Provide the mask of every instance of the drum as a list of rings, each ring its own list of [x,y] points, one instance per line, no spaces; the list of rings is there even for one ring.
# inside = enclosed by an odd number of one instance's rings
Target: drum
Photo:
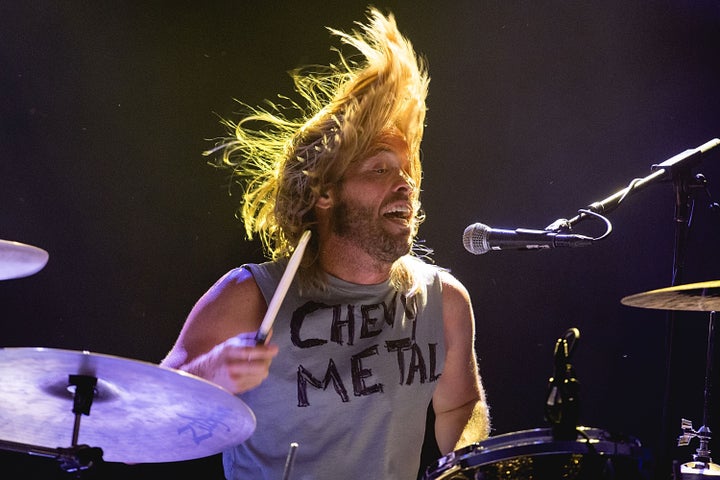
[[[577,440],[555,440],[549,428],[527,430],[494,436],[486,440],[455,451],[439,459],[434,466],[428,468],[424,480],[574,480],[631,480],[647,478],[647,472],[643,471],[643,450],[640,442],[633,437],[617,436],[596,428],[578,427]]]

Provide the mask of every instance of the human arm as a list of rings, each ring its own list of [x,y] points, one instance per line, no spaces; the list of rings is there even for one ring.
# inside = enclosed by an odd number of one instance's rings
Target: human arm
[[[256,387],[267,377],[270,364],[278,351],[277,346],[266,342],[262,345],[255,345],[252,339],[261,322],[267,307],[266,303],[250,271],[241,268],[230,271],[216,282],[196,303],[187,318],[173,347],[162,361],[160,365],[185,371],[213,382],[234,393],[241,393]]]
[[[468,292],[460,282],[448,273],[443,273],[443,315],[446,352],[445,365],[433,396],[433,406],[435,414],[435,435],[440,452],[446,454],[475,442],[480,441],[488,437],[490,430],[489,412],[483,387],[479,375],[474,345],[475,333],[474,317]]]

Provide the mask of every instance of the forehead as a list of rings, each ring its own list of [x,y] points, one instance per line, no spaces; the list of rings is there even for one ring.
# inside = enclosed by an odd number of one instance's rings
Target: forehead
[[[378,151],[389,150],[401,156],[407,157],[409,154],[409,147],[403,135],[395,133],[389,133],[380,136],[376,142],[373,150],[376,152]]]
[[[358,159],[362,162],[383,156],[382,153],[389,152],[396,155],[402,163],[409,163],[409,147],[403,136],[393,133],[389,133],[380,136],[373,144],[367,155],[360,159]]]

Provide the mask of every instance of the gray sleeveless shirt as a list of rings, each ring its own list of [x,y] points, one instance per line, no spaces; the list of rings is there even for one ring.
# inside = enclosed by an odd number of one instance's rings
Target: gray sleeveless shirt
[[[257,427],[252,437],[222,454],[227,480],[281,480],[291,443],[298,443],[289,480],[371,479],[386,480],[411,480],[417,477],[424,434],[427,407],[444,364],[445,350],[443,338],[442,293],[438,268],[418,261],[416,270],[421,292],[407,298],[386,283],[374,285],[355,285],[330,276],[328,291],[300,297],[295,281],[291,284],[274,322],[271,342],[279,345],[279,355],[272,361],[269,377],[258,387],[240,396],[257,416]],[[243,265],[251,271],[265,298],[269,302],[286,267],[285,261]]]

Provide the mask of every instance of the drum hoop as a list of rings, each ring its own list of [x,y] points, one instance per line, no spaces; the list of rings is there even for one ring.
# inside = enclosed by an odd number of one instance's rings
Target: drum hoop
[[[437,461],[434,470],[428,469],[428,473],[442,474],[431,478],[439,480],[451,473],[458,470],[514,459],[520,457],[531,455],[535,456],[561,454],[622,456],[636,457],[640,455],[641,445],[639,441],[632,436],[618,441],[612,441],[609,433],[601,429],[586,427],[578,427],[580,434],[576,440],[553,440],[550,428],[541,428],[508,433],[489,438],[485,441],[476,443],[450,453]]]
[[[489,463],[494,463],[500,460],[508,460],[519,457],[531,455],[535,456],[544,455],[563,454],[625,456],[633,456],[635,448],[631,445],[604,441],[592,442],[580,440],[576,441],[557,441],[548,443],[542,442],[506,446],[502,448],[491,450],[483,448],[476,449],[476,455],[469,459],[461,458],[460,462],[465,468]]]

